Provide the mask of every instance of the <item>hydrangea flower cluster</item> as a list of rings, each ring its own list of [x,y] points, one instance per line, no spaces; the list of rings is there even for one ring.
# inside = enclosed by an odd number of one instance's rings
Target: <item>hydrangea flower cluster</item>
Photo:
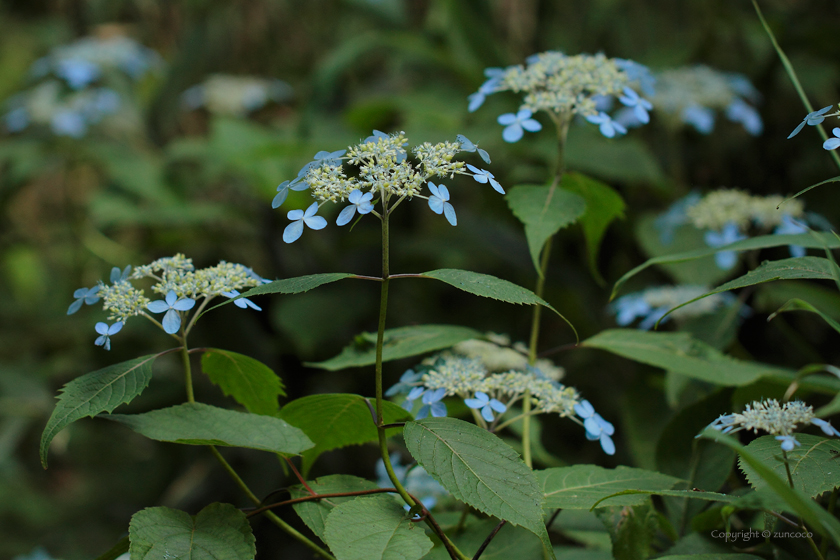
[[[641,292],[628,294],[617,299],[610,307],[616,315],[616,323],[621,326],[627,326],[638,318],[643,318],[637,327],[646,331],[654,326],[669,310],[681,304],[708,293],[709,289],[705,286],[693,285],[682,285],[680,286],[663,286],[649,288]],[[732,294],[726,292],[712,295],[676,310],[665,318],[663,322],[673,318],[678,321],[687,319],[711,313],[732,303],[735,299]]]
[[[610,138],[626,133],[626,128],[606,113],[613,99],[617,99],[634,115],[638,124],[650,121],[648,111],[652,109],[651,102],[642,97],[630,86],[637,85],[648,95],[652,94],[653,79],[646,67],[632,61],[607,57],[602,54],[569,56],[555,50],[533,55],[526,60],[527,66],[519,65],[503,68],[489,68],[485,70],[486,80],[476,93],[469,96],[469,111],[473,112],[481,106],[489,94],[505,91],[525,94],[518,112],[498,116],[498,122],[504,126],[503,139],[508,142],[515,142],[522,138],[524,131],[535,132],[541,130],[541,124],[532,117],[535,112],[546,111],[556,123],[567,123],[577,114],[598,127],[603,135]]]
[[[806,223],[815,216],[806,217],[802,202],[797,199],[787,200],[783,212],[777,209],[784,199],[779,195],[758,196],[736,189],[720,189],[704,196],[694,193],[678,201],[657,219],[655,225],[659,228],[662,242],[667,243],[672,240],[674,230],[681,225],[690,224],[702,230],[707,230],[704,237],[707,245],[714,248],[722,247],[746,239],[751,228],[766,232],[770,230],[776,235],[800,234],[808,231]],[[736,251],[718,251],[715,256],[717,267],[726,270],[733,268],[739,261]],[[805,256],[806,248],[799,246],[788,246],[793,257]]]
[[[188,110],[194,110],[203,107],[211,113],[218,115],[242,117],[265,106],[271,101],[280,103],[288,101],[292,98],[293,92],[289,84],[281,80],[272,80],[249,76],[239,76],[223,74],[215,74],[208,77],[205,81],[186,90],[181,95],[181,102],[183,107]]]
[[[500,423],[501,417],[529,394],[532,407],[530,414],[554,413],[583,425],[588,439],[600,441],[603,450],[610,455],[614,454],[615,447],[611,437],[614,433],[614,427],[597,414],[589,403],[581,398],[575,389],[558,383],[565,371],[546,360],[539,360],[533,367],[527,365],[527,357],[516,348],[496,343],[505,341],[496,337],[494,341],[486,340],[471,340],[460,343],[451,349],[426,359],[418,366],[405,372],[399,381],[386,392],[386,396],[407,395],[402,407],[412,412],[418,399],[422,404],[415,417],[419,419],[429,415],[439,417],[448,414],[443,398],[458,397],[470,408],[477,423],[487,429],[498,430],[522,415]]]
[[[722,111],[730,121],[739,122],[750,135],[759,135],[763,129],[763,121],[753,105],[760,101],[760,95],[744,74],[723,72],[702,65],[660,71],[655,74],[657,86],[652,101],[657,110],[662,112],[665,122],[676,128],[684,124],[691,125],[702,134],[710,134],[714,128],[716,111]],[[616,118],[627,126],[635,126],[639,123],[630,112],[624,111]]]
[[[192,326],[192,322],[182,329],[187,313],[199,304],[193,317],[193,321],[210,300],[218,296],[233,298],[239,296],[239,289],[252,287],[270,282],[243,265],[221,261],[218,265],[196,270],[191,260],[180,253],[172,257],[165,257],[135,268],[127,266],[123,271],[116,267],[112,269],[109,283],[100,282],[92,288],[81,288],[74,292],[75,300],[68,309],[67,314],[73,314],[85,304],[92,305],[102,300],[104,310],[111,312],[107,320],[116,321],[110,325],[101,321],[94,327],[99,336],[94,343],[110,351],[111,336],[119,332],[127,321],[133,316],[144,316],[162,328],[166,333],[175,335],[181,330],[185,335]],[[145,294],[144,290],[135,287],[131,281],[151,279],[155,282],[151,287],[152,292],[161,295],[162,299],[151,301]],[[241,308],[261,309],[246,298],[239,298],[234,303]],[[151,315],[164,313],[160,323]]]
[[[823,122],[827,117],[836,117],[840,116],[840,110],[832,113],[827,113],[833,107],[830,105],[819,110],[809,113],[787,138],[789,139],[798,134],[803,129],[806,124],[810,126],[815,126]],[[824,150],[834,150],[840,147],[840,128],[836,127],[832,129],[832,137],[824,141],[823,146]]]
[[[722,415],[708,426],[724,433],[733,433],[743,430],[750,430],[757,434],[760,429],[774,436],[776,440],[780,441],[782,450],[789,451],[800,445],[793,434],[800,424],[811,424],[817,426],[828,436],[840,436],[840,432],[827,421],[815,417],[812,407],[801,401],[791,401],[781,404],[773,398],[747,404],[744,412]]]
[[[4,117],[5,128],[12,133],[20,132],[32,125],[47,126],[56,136],[83,137],[90,127],[119,112],[126,113],[127,121],[120,126],[133,125],[136,120],[125,107],[126,102],[116,90],[105,85],[119,79],[137,80],[162,63],[158,54],[125,36],[112,34],[106,37],[86,37],[68,45],[57,47],[48,55],[36,61],[31,68],[30,75],[39,82],[30,89],[11,98],[8,103],[9,110]]]
[[[350,202],[340,213],[336,222],[340,227],[350,222],[355,215],[373,214],[381,219],[383,213],[390,213],[404,200],[416,197],[426,199],[432,212],[443,214],[453,227],[458,222],[447,186],[430,182],[433,177],[453,177],[457,174],[471,176],[476,182],[489,185],[500,194],[504,194],[504,189],[490,172],[453,159],[460,151],[476,152],[488,163],[488,154],[460,134],[455,142],[424,143],[413,148],[416,164],[409,161],[405,146],[408,142],[403,131],[390,135],[375,130],[373,134],[358,145],[334,152],[321,151],[302,168],[295,179],[281,183],[272,204],[273,209],[281,206],[290,192],[310,189],[315,201],[305,211],[298,209],[290,211],[287,216],[293,222],[285,228],[283,238],[286,243],[291,243],[300,238],[306,226],[317,231],[327,226],[325,218],[316,215],[321,202]],[[359,168],[357,176],[346,176],[343,161]],[[424,185],[429,187],[429,195],[423,194]],[[375,209],[378,203],[380,210]]]

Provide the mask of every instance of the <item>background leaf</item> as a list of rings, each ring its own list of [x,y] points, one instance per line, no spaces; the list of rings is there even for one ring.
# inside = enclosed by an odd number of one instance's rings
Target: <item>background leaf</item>
[[[597,263],[601,240],[611,222],[624,217],[625,202],[617,192],[605,184],[581,174],[573,174],[568,181],[563,181],[563,188],[580,195],[584,198],[586,205],[586,211],[580,219],[586,241],[590,267],[593,276],[602,284],[603,280],[597,268]]]
[[[376,441],[378,436],[370,410],[364,398],[358,395],[346,394],[318,394],[304,397],[290,402],[281,409],[279,417],[290,424],[303,430],[315,443],[314,447],[304,452],[302,459],[302,469],[306,474],[320,454],[329,450]],[[388,401],[384,401],[383,413],[385,423],[393,423],[411,419],[410,414],[400,407]]]
[[[521,185],[512,187],[505,196],[511,211],[525,226],[525,232],[533,264],[538,273],[542,275],[539,262],[541,252],[546,240],[563,228],[575,222],[586,211],[586,202],[582,197],[563,188],[565,183],[573,179],[574,173],[566,173],[563,177],[560,187]]]
[[[837,459],[840,455],[840,440],[798,433],[795,438],[802,444],[787,453],[791,475],[795,488],[814,498],[825,492],[840,486],[840,464]],[[780,443],[771,434],[754,439],[745,448],[759,461],[778,476],[786,480],[787,476],[784,464],[781,460],[782,454]],[[767,482],[745,461],[739,458],[739,465],[751,486],[757,490],[768,488]]]
[[[449,417],[431,418],[406,423],[403,435],[409,452],[426,471],[446,488],[453,496],[482,512],[526,528],[541,539],[545,549],[554,558],[542,515],[543,496],[534,474],[511,448],[506,445],[496,436],[470,423]]]
[[[314,445],[311,440],[299,429],[278,418],[223,409],[200,403],[186,403],[180,405],[135,415],[111,415],[103,417],[121,423],[150,439],[190,445],[211,445],[249,448],[278,453],[298,454]]]
[[[357,495],[347,497],[338,497],[293,504],[293,508],[302,520],[318,537],[323,539],[326,519],[335,506],[356,499]],[[378,488],[377,483],[351,475],[339,474],[321,477],[313,481],[307,481],[311,489],[319,494],[326,494],[370,490]],[[291,497],[296,498],[308,496],[309,492],[299,484],[290,489]]]
[[[238,353],[217,349],[208,349],[202,354],[201,361],[202,370],[214,384],[218,385],[226,396],[231,396],[249,411],[256,414],[273,415],[279,410],[278,397],[285,396],[282,381],[270,368],[257,360]]]
[[[506,524],[496,535],[481,555],[481,560],[508,560],[512,558],[533,559],[542,558],[542,543],[534,534],[524,528]],[[498,524],[499,520],[493,518],[480,520],[472,516],[468,516],[462,531],[454,532],[450,537],[456,547],[471,558]],[[437,542],[435,547],[423,560],[450,560],[450,556],[443,545]]]
[[[614,469],[607,469],[594,465],[577,465],[568,467],[553,468],[535,472],[545,497],[544,509],[548,510],[560,508],[565,509],[589,509],[601,499],[624,490],[647,490],[654,491],[671,489],[680,479],[652,471],[621,466]],[[626,495],[608,499],[598,507],[617,506],[632,506],[644,504],[649,498],[645,495]]]
[[[368,497],[359,497],[351,501],[338,505],[327,517],[324,532],[324,539],[338,560],[419,560],[432,548],[433,544],[421,527],[411,522],[405,510],[391,496],[377,495]]]
[[[245,514],[230,504],[214,503],[206,506],[194,518],[182,511],[164,507],[147,508],[133,515],[129,526],[130,552],[132,560],[170,560],[176,558],[182,560],[252,560],[256,553],[255,540]]]
[[[84,417],[92,417],[102,412],[111,412],[120,404],[128,403],[144,391],[151,379],[153,362],[157,355],[149,355],[132,360],[113,365],[84,375],[70,382],[63,387],[57,403],[42,434],[40,446],[40,456],[43,467],[47,469],[47,454],[50,443],[57,433],[72,422]]]
[[[482,333],[470,328],[453,325],[422,325],[389,329],[384,332],[383,362],[419,355],[449,347],[462,341],[481,337]],[[308,366],[334,371],[352,367],[367,366],[375,363],[375,349],[376,333],[362,333],[338,355],[332,358],[321,362],[307,363]]]

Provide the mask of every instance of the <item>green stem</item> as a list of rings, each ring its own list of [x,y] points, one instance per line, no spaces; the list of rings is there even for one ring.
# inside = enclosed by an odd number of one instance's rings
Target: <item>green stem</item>
[[[388,208],[387,200],[383,195],[381,220],[382,224],[382,277],[379,316],[375,357],[376,423],[380,453],[388,476],[397,491],[405,502],[411,507],[417,505],[416,501],[411,497],[397,476],[390,461],[383,411],[383,382],[382,378],[384,337],[390,277],[390,254],[389,220],[391,209]],[[439,537],[453,560],[470,560],[463,553],[459,551],[431,517],[427,516],[426,523]]]
[[[187,344],[186,334],[183,334],[181,338],[182,345],[181,350],[181,355],[185,379],[185,386],[187,397],[187,402],[191,403],[195,402],[191,371],[190,357]]]
[[[760,21],[778,55],[802,102],[808,112],[813,112],[813,108],[803,88],[793,67],[788,58],[778,43],[764,16],[758,4],[757,0],[752,0],[753,5]],[[828,151],[838,168],[840,168],[840,156],[836,151],[830,150]],[[828,135],[822,124],[818,124],[817,127],[820,135],[824,141],[828,139]]]

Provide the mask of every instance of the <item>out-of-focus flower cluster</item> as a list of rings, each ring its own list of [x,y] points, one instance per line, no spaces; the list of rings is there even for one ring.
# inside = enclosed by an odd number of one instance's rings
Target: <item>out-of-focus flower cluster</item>
[[[784,199],[779,195],[759,196],[735,189],[721,189],[702,196],[694,193],[678,201],[659,217],[655,223],[659,227],[662,243],[669,243],[673,237],[674,230],[681,225],[690,224],[706,232],[704,238],[708,246],[718,248],[746,239],[753,229],[757,233],[766,233],[771,230],[773,234],[780,235],[800,234],[808,231],[806,226],[809,220],[823,221],[818,216],[806,215],[802,202],[797,199],[786,200],[783,211],[778,209]],[[735,251],[718,251],[715,256],[718,267],[725,270],[731,269],[737,264],[738,256]],[[805,256],[805,247],[793,245],[788,247],[793,257]]]
[[[811,424],[817,426],[827,435],[840,436],[840,434],[829,422],[815,417],[812,408],[801,401],[791,401],[781,404],[773,398],[747,404],[743,412],[723,415],[718,418],[708,426],[724,433],[733,433],[743,430],[750,430],[756,433],[761,430],[775,436],[775,439],[781,442],[781,448],[786,451],[790,451],[800,444],[792,433],[802,424]]]
[[[272,80],[250,76],[242,76],[222,74],[215,74],[210,76],[203,82],[184,91],[181,96],[182,106],[189,111],[203,107],[211,113],[218,115],[242,117],[265,106],[271,101],[279,103],[288,101],[292,98],[293,92],[289,84],[281,80]]]
[[[302,168],[294,180],[282,182],[279,186],[271,207],[276,208],[283,204],[289,192],[310,189],[315,201],[305,210],[291,210],[287,216],[292,222],[284,231],[283,240],[290,244],[301,236],[305,226],[319,231],[328,224],[323,217],[316,215],[320,202],[350,202],[339,214],[336,224],[340,226],[350,223],[355,215],[373,214],[381,218],[381,212],[389,213],[405,199],[425,198],[433,212],[444,215],[453,226],[458,223],[447,187],[442,184],[436,185],[429,180],[435,177],[453,178],[457,174],[471,176],[477,182],[489,185],[502,195],[505,191],[490,172],[454,159],[459,152],[476,152],[489,163],[489,155],[460,134],[455,142],[425,143],[412,148],[417,162],[412,163],[404,146],[408,143],[403,131],[390,135],[375,130],[373,135],[359,144],[336,152],[320,152]],[[347,176],[344,168],[344,161],[358,168],[358,174]],[[430,195],[422,195],[424,186],[428,186]],[[378,203],[380,210],[374,209]]]
[[[611,305],[611,309],[616,315],[616,323],[622,326],[627,326],[638,318],[642,319],[638,326],[639,329],[649,330],[670,310],[677,306],[708,293],[710,289],[704,286],[682,285],[680,286],[669,286],[651,287],[641,292],[628,294],[617,299]],[[734,302],[734,296],[727,292],[712,295],[676,310],[663,320],[672,318],[678,321],[692,318],[712,313]]]
[[[509,341],[494,335],[492,340],[472,340],[461,342],[449,350],[428,358],[416,367],[405,372],[399,381],[386,392],[386,396],[407,395],[402,405],[406,410],[413,411],[417,400],[422,404],[416,414],[418,419],[431,415],[437,417],[447,416],[447,409],[443,399],[447,397],[457,397],[473,410],[476,422],[483,427],[493,430],[499,429],[515,419],[500,423],[501,417],[528,396],[531,400],[531,414],[551,413],[570,418],[585,427],[588,440],[599,440],[606,453],[613,454],[615,450],[611,437],[614,433],[614,427],[597,414],[589,403],[581,398],[576,389],[558,383],[565,371],[548,360],[539,360],[531,367],[521,344],[509,346]]]
[[[489,68],[484,71],[487,79],[469,99],[469,111],[475,111],[482,105],[488,95],[504,91],[525,94],[519,112],[501,115],[497,121],[506,127],[503,133],[504,141],[517,142],[523,135],[523,130],[534,132],[542,129],[541,124],[531,117],[535,112],[546,111],[557,123],[568,123],[573,116],[578,115],[597,125],[604,136],[611,137],[626,133],[626,128],[606,113],[613,99],[617,99],[634,114],[637,123],[649,122],[650,102],[640,96],[632,86],[636,86],[648,95],[652,94],[653,79],[646,67],[632,61],[607,57],[603,54],[570,56],[558,51],[548,51],[528,57],[526,66],[520,65],[504,68]]]
[[[101,36],[86,37],[68,45],[58,47],[32,65],[30,76],[35,83],[27,90],[16,95],[6,102],[7,110],[3,118],[6,130],[12,133],[18,133],[32,126],[48,128],[54,135],[78,138],[86,135],[91,126],[100,124],[114,131],[134,131],[139,125],[139,115],[133,101],[128,94],[131,84],[161,65],[161,59],[154,51],[143,46],[132,39],[109,30]]]
[[[431,510],[437,503],[439,499],[449,495],[445,488],[433,478],[419,464],[402,466],[399,454],[390,454],[390,461],[395,474],[408,492],[419,500],[427,510]],[[393,487],[393,483],[388,476],[384,461],[380,458],[376,464],[377,485],[382,488]],[[405,510],[410,508],[405,504]]]
[[[661,70],[655,73],[656,83],[656,90],[652,100],[653,104],[662,115],[664,121],[674,128],[687,124],[692,126],[701,134],[709,134],[714,128],[717,110],[723,112],[730,121],[740,123],[749,134],[758,135],[763,131],[763,121],[754,106],[760,99],[760,94],[743,74],[722,72],[703,65]],[[637,125],[631,113],[624,111],[616,118],[628,127]]]
[[[110,312],[108,319],[115,324],[97,323],[95,331],[101,336],[94,343],[110,350],[110,336],[119,332],[127,320],[135,316],[143,316],[158,324],[169,334],[175,334],[179,332],[186,315],[199,301],[198,314],[210,300],[218,296],[233,298],[239,296],[238,290],[269,282],[241,264],[222,262],[215,266],[196,270],[191,260],[180,253],[172,257],[165,257],[135,268],[127,266],[123,271],[116,267],[112,269],[109,283],[100,282],[92,288],[80,288],[74,292],[75,300],[68,309],[67,314],[73,314],[84,305],[92,305],[102,300],[104,310]],[[152,291],[164,297],[153,302],[146,296],[144,290],[133,286],[132,281],[153,279]],[[250,307],[257,310],[261,309],[246,298],[238,298],[234,303],[241,308]],[[160,324],[150,314],[165,313]]]

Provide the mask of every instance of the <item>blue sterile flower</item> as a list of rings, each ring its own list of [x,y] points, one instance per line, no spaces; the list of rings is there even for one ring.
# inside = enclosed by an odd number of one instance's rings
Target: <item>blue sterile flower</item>
[[[680,116],[683,122],[693,126],[696,130],[702,134],[710,134],[714,127],[715,119],[714,112],[708,108],[694,104],[684,108]]]
[[[649,70],[646,66],[631,60],[616,58],[614,60],[617,66],[625,72],[630,80],[639,82],[641,90],[648,96],[653,96],[655,93],[654,87],[656,80]]]
[[[611,119],[611,117],[605,113],[601,112],[596,115],[591,115],[586,117],[586,120],[591,123],[599,126],[599,129],[603,136],[610,138],[614,137],[618,134],[626,134],[627,130],[623,125]]]
[[[505,71],[503,68],[497,68],[493,67],[484,69],[485,77],[489,78],[479,87],[477,92],[468,96],[469,103],[468,108],[468,112],[473,112],[481,106],[485,100],[487,95],[494,93]]]
[[[733,430],[735,426],[734,422],[737,417],[733,414],[729,414],[725,415],[721,415],[708,426],[724,433],[728,433]],[[701,437],[698,434],[697,438]]]
[[[405,410],[410,411],[413,409],[415,400],[423,395],[427,390],[424,386],[416,386],[409,390],[405,401],[403,402],[402,406]]]
[[[584,421],[584,427],[586,431],[586,438],[591,441],[599,440],[602,447],[603,451],[609,455],[615,455],[615,445],[611,438],[615,431],[614,426],[609,422],[605,420],[598,414],[587,400],[584,400],[574,405],[574,410]]]
[[[386,468],[383,459],[379,458],[375,466],[375,473],[377,478],[376,485],[382,488],[393,487],[393,483],[390,479]],[[389,455],[392,468],[398,480],[402,482],[404,481],[408,470],[408,466],[402,466],[399,454],[394,453]]]
[[[825,114],[832,108],[832,104],[817,111],[810,112],[787,138],[789,139],[798,134],[804,127],[806,125],[814,126],[823,122],[825,118]]]
[[[490,165],[491,161],[489,155],[485,150],[481,149],[467,138],[463,135],[459,134],[455,137],[460,144],[462,150],[468,152],[473,153],[477,152],[484,162]]]
[[[444,214],[451,225],[456,226],[457,222],[456,215],[453,207],[448,201],[450,197],[448,190],[444,185],[435,186],[431,181],[427,183],[432,194],[428,197],[428,203],[431,210],[437,214]]]
[[[365,139],[362,143],[377,143],[381,139],[387,139],[388,135],[381,131],[373,129],[373,134]]]
[[[719,248],[748,238],[741,233],[738,227],[735,223],[730,222],[725,225],[720,232],[712,231],[706,232],[704,238],[707,245],[713,248]],[[736,251],[720,251],[715,254],[715,260],[718,267],[724,270],[728,270],[734,267],[737,262],[737,255]]]
[[[170,290],[167,294],[164,300],[158,300],[150,302],[146,306],[148,310],[154,313],[166,313],[162,321],[162,325],[166,333],[171,334],[177,333],[180,328],[181,322],[181,317],[178,311],[187,311],[193,308],[195,304],[195,300],[191,298],[178,298],[175,290]]]
[[[360,214],[366,214],[371,212],[374,207],[370,202],[373,197],[373,193],[369,192],[364,194],[358,189],[354,189],[348,196],[349,205],[342,210],[338,216],[336,222],[337,226],[343,226],[350,222],[357,211]]]
[[[332,152],[324,151],[319,151],[314,157],[314,163],[317,165],[336,165],[340,162],[340,158],[346,153],[346,149],[336,151]]]
[[[443,387],[433,390],[429,389],[423,393],[421,400],[423,404],[416,416],[416,419],[421,419],[426,417],[431,413],[431,417],[445,417],[447,413],[446,405],[441,400],[446,396],[446,391]]]
[[[277,194],[273,199],[271,204],[272,208],[277,208],[282,205],[285,201],[288,195],[290,189],[291,181],[287,180],[281,183],[277,188]]]
[[[94,81],[98,79],[101,73],[99,66],[91,61],[79,58],[65,58],[57,61],[55,67],[55,74],[66,81],[71,88],[77,90],[84,88]]]
[[[791,235],[807,233],[808,228],[797,222],[788,214],[784,214],[782,217],[782,223],[778,226],[776,228],[773,233],[777,235]],[[806,247],[795,245],[788,246],[791,256],[796,257],[803,257],[806,253]]]
[[[623,91],[625,95],[619,96],[619,101],[630,109],[631,107],[638,121],[645,124],[649,122],[650,118],[648,113],[653,107],[649,101],[639,96],[637,92],[626,86]]]
[[[641,294],[630,294],[619,298],[613,303],[613,307],[616,313],[616,323],[621,326],[626,326],[633,322],[637,317],[645,317],[650,313],[652,309],[650,305]]]
[[[821,419],[815,418],[810,421],[810,423],[819,427],[826,435],[831,436],[840,436],[840,432],[832,426],[830,422]]]
[[[398,382],[388,389],[384,394],[389,397],[399,394],[405,394],[410,392],[414,388],[414,384],[420,381],[423,374],[415,372],[412,368],[403,373]]]
[[[318,203],[314,202],[305,211],[298,209],[288,212],[287,217],[293,222],[284,229],[283,240],[287,243],[291,243],[300,238],[304,229],[304,224],[310,228],[316,230],[322,229],[328,224],[323,217],[315,215],[318,209]]]
[[[73,296],[76,300],[68,307],[67,315],[73,314],[79,310],[83,304],[90,305],[94,304],[99,301],[100,297],[98,293],[101,287],[100,284],[91,288],[81,288],[74,291]]]
[[[508,407],[493,397],[492,400],[485,392],[477,391],[474,399],[465,399],[464,402],[470,409],[480,409],[481,414],[485,421],[490,422],[494,420],[493,410],[499,413],[505,413]]]
[[[270,280],[262,277],[253,271],[253,269],[247,268],[247,272],[249,276],[255,280],[256,280],[261,284],[267,284],[273,282]]]
[[[87,133],[87,124],[82,114],[76,111],[65,109],[55,112],[52,116],[51,121],[51,128],[56,135],[63,136],[69,136],[75,138],[81,138]]]
[[[740,98],[736,98],[726,109],[727,116],[731,121],[741,123],[746,131],[753,136],[759,135],[763,129],[763,122],[757,111],[750,105],[745,102]]]
[[[19,132],[24,129],[29,125],[30,119],[28,111],[23,107],[18,107],[8,112],[4,117],[5,125],[7,130],[12,133]]]
[[[118,321],[109,326],[107,323],[101,322],[96,323],[95,328],[96,332],[101,335],[95,340],[95,345],[99,346],[103,346],[105,350],[110,351],[111,345],[110,336],[119,332],[123,326],[123,323]]]
[[[837,149],[840,145],[840,127],[836,127],[832,129],[832,134],[836,137],[827,139],[823,145],[824,150],[832,150]]]
[[[649,330],[655,326],[658,321],[660,321],[670,308],[669,306],[663,306],[661,307],[653,308],[649,313],[639,324],[637,329],[644,330]],[[665,318],[662,323],[667,322],[668,318]]]
[[[687,214],[687,210],[696,204],[702,198],[699,192],[693,192],[674,203],[662,214],[655,219],[654,226],[660,233],[660,242],[665,245],[670,244],[673,240],[674,233],[676,228],[689,222]]]
[[[780,435],[775,437],[776,440],[781,442],[781,449],[785,451],[793,451],[794,447],[801,446],[801,443],[797,441],[795,437],[791,435]]]
[[[512,143],[516,142],[522,138],[524,133],[523,129],[533,133],[541,130],[542,126],[539,122],[532,118],[532,112],[526,109],[522,109],[516,113],[508,113],[501,115],[497,118],[497,122],[506,127],[503,131],[503,139],[507,142]]]
[[[467,164],[467,169],[474,174],[473,177],[475,181],[484,184],[489,183],[495,191],[501,194],[506,193],[499,182],[495,180],[494,175],[488,171],[480,169],[470,164]]]
[[[113,267],[110,274],[110,281],[113,285],[119,282],[128,280],[132,267],[129,265],[122,270],[118,267]]]
[[[247,298],[241,298],[234,300],[233,304],[240,308],[245,309],[249,307],[253,309],[258,311],[262,311],[262,308],[253,303],[252,301]],[[239,291],[234,289],[228,292],[221,292],[221,296],[222,295],[229,298],[235,298],[241,295]]]

